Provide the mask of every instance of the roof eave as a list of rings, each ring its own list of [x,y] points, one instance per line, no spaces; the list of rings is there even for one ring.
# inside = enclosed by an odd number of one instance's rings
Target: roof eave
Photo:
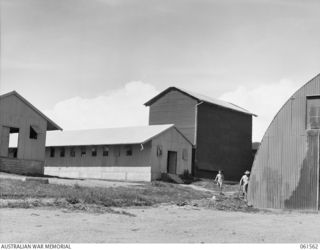
[[[115,146],[132,145],[136,145],[145,144],[142,142],[131,142],[127,143],[111,143],[107,144],[109,143],[100,144],[102,143],[92,144],[61,144],[49,145],[45,145],[45,147],[87,147],[104,146]]]
[[[53,131],[58,130],[63,131],[63,129],[55,123],[54,122],[50,120],[50,123],[48,120],[47,125],[47,131]]]
[[[173,89],[177,89],[174,87],[170,87],[166,89],[161,92],[157,95],[152,98],[148,101],[144,103],[145,106],[149,106],[153,104],[156,101],[162,96],[166,94],[168,92]]]
[[[199,100],[202,102],[207,103],[207,104],[216,106],[229,110],[236,112],[242,113],[248,115],[255,116],[253,117],[257,117],[259,116],[255,114],[248,111],[249,112],[238,110],[224,106],[222,106],[218,104],[213,103],[203,100]]]
[[[38,109],[32,104],[17,92],[15,90],[10,92],[9,92],[0,96],[2,98],[12,95],[14,95],[17,97],[30,107],[43,118],[47,121],[47,131],[57,130],[61,130],[62,131],[63,129],[49,118],[45,115]]]
[[[257,117],[257,115],[248,111],[248,112],[243,111],[230,108],[223,106],[211,102],[205,101],[207,100],[200,99],[178,88],[173,86],[164,90],[160,93],[145,103],[143,104],[146,106],[150,106],[164,95],[169,92],[169,91],[174,90],[178,91],[187,96],[199,102],[203,102],[212,105],[214,105],[234,111],[254,116],[255,117]]]
[[[145,103],[144,104],[145,106],[149,106],[151,105],[164,95],[172,90],[175,90],[180,92],[190,97],[195,100],[200,101],[200,99],[199,99],[194,96],[193,96],[178,88],[173,86],[170,87],[164,90],[160,93]]]
[[[139,144],[144,144],[150,141],[163,133],[174,127],[174,124],[169,124],[167,125],[171,125],[167,127],[169,128],[167,128],[154,135],[149,138],[148,138]]]

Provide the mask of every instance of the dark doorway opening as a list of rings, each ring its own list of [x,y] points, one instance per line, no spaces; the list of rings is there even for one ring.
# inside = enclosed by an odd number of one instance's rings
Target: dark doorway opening
[[[17,148],[9,148],[9,152],[8,157],[11,158],[17,158],[17,154],[18,152]]]
[[[177,166],[177,152],[175,151],[168,151],[167,166],[167,173],[174,174],[176,174]]]
[[[195,167],[196,167],[195,163],[196,149],[194,148],[192,148],[192,173],[191,171],[192,176],[195,176]]]
[[[18,152],[18,146],[19,132],[19,128],[16,128],[10,127],[9,133],[10,132],[9,136],[9,140],[8,157],[11,158],[17,158]]]
[[[9,127],[4,127],[6,126],[2,127],[1,138],[0,137],[1,142],[0,155],[1,156],[12,158],[17,158],[18,152],[18,142],[19,132],[19,128]]]

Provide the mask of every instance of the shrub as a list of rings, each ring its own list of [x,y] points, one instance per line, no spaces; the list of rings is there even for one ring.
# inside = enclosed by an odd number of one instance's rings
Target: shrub
[[[67,202],[71,204],[75,204],[80,203],[80,201],[77,197],[73,197],[71,196],[66,198]]]
[[[179,176],[183,179],[186,180],[193,180],[193,178],[192,174],[189,173],[189,170],[184,170],[183,174]]]

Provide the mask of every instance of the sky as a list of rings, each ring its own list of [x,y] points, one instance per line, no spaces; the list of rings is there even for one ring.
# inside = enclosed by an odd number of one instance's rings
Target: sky
[[[195,92],[234,103],[245,108],[258,115],[253,121],[253,141],[259,141],[274,116],[288,98],[305,83],[320,72],[320,1],[316,0],[0,0],[1,15],[0,80],[0,94],[13,90],[17,91],[66,130],[105,127],[143,125],[148,123],[148,109],[142,105],[153,96],[170,86],[180,87]]]

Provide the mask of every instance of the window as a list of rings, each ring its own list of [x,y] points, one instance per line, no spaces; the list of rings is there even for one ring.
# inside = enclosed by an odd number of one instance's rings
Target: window
[[[320,96],[315,96],[313,97],[307,97],[307,129],[320,129]]]
[[[126,149],[126,156],[132,156],[132,147],[131,146],[127,146]]]
[[[97,148],[96,147],[92,147],[91,150],[91,155],[94,157],[98,156],[97,155]]]
[[[115,157],[120,157],[121,153],[121,146],[116,146],[114,147],[113,148],[113,153]]]
[[[85,157],[86,153],[86,148],[85,147],[81,147],[81,157]]]
[[[38,128],[35,126],[30,126],[29,138],[32,139],[36,140],[38,137]]]
[[[61,148],[60,149],[60,157],[65,157],[65,148],[63,147]]]
[[[75,157],[75,148],[71,147],[73,148],[70,148],[70,157]]]
[[[51,147],[50,150],[50,156],[51,158],[55,157],[55,148]]]
[[[158,145],[157,148],[157,155],[158,157],[162,155],[162,145]]]
[[[104,146],[103,149],[103,156],[108,156],[109,154],[109,148],[106,146]]]

